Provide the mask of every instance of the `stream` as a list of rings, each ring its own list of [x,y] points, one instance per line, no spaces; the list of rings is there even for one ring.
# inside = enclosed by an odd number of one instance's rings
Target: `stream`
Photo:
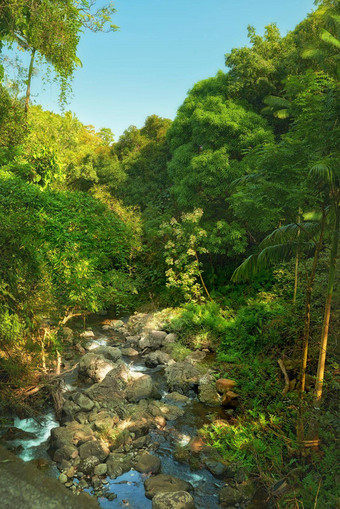
[[[195,392],[190,391],[188,404],[171,401],[171,404],[184,409],[184,414],[173,421],[168,420],[164,428],[149,430],[150,444],[158,444],[154,454],[161,459],[161,472],[188,482],[192,485],[195,504],[196,509],[219,509],[219,492],[226,482],[214,476],[208,469],[201,466],[196,470],[192,471],[188,463],[174,461],[173,454],[176,447],[188,445],[190,440],[197,436],[197,431],[205,424],[211,422],[211,414],[217,414],[221,415],[222,409],[200,403]],[[59,477],[60,472],[48,454],[49,440],[51,429],[61,426],[55,416],[53,409],[47,408],[43,419],[39,423],[32,419],[21,419],[14,417],[13,426],[28,433],[33,433],[35,437],[29,438],[12,440],[11,447],[19,457],[26,461],[46,459],[49,463],[47,475]],[[150,475],[132,469],[113,479],[102,476],[102,484],[105,488],[106,496],[98,496],[98,502],[102,508],[109,509],[127,507],[134,509],[147,509],[152,507],[152,501],[145,496],[144,482]],[[152,368],[147,367],[141,355],[133,357],[121,357],[131,375],[140,373],[151,376],[152,380],[157,386],[161,396],[161,402],[168,403],[168,391],[163,365]],[[86,322],[87,330],[93,331],[93,337],[86,338],[87,343],[86,350],[90,352],[100,346],[108,346],[121,347],[119,333],[104,331],[102,327],[103,317],[93,316]],[[73,392],[88,386],[78,378],[78,367],[64,375],[65,396],[69,397]],[[241,509],[245,507],[249,509],[263,509],[267,506],[261,496],[259,500],[255,500],[250,504],[236,504]],[[79,334],[84,329],[81,320],[73,320],[71,327],[75,334]],[[75,476],[71,481],[75,487],[80,481]],[[83,489],[93,494],[94,488],[89,486]],[[113,495],[111,501],[107,495],[108,491]],[[75,363],[73,358],[71,364]]]

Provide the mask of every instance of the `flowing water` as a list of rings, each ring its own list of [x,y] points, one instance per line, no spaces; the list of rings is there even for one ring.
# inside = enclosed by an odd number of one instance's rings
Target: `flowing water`
[[[174,448],[179,445],[183,446],[188,444],[191,439],[197,435],[197,430],[208,422],[212,409],[200,403],[194,393],[185,408],[185,414],[174,421],[168,421],[167,425],[164,430],[158,430],[150,432],[152,442],[158,442],[159,446],[156,452],[162,463],[162,473],[174,476],[191,483],[194,489],[194,498],[197,509],[218,509],[218,493],[224,483],[212,475],[207,469],[203,468],[196,471],[191,471],[188,463],[179,463],[173,459]],[[144,487],[143,483],[148,476],[132,469],[115,479],[105,478],[106,488],[117,496],[113,501],[103,497],[98,498],[98,502],[103,509],[110,509],[126,507],[133,509],[147,509],[152,507],[152,502],[145,497]],[[35,437],[23,440],[19,439],[12,441],[11,445],[18,448],[17,454],[25,461],[44,458],[50,459],[47,452],[50,433],[51,429],[58,426],[53,410],[48,408],[43,419],[39,422],[33,419],[20,419],[16,416],[13,423],[15,427],[27,432],[34,433]],[[146,367],[141,357],[137,356],[133,358],[122,358],[132,373],[140,372],[152,376],[153,380],[158,386],[163,400],[167,402],[167,391],[163,367],[151,368]],[[94,337],[88,338],[88,345],[89,349],[111,344],[112,339],[103,333],[101,326],[102,318],[95,317],[86,324],[94,333]],[[72,392],[80,386],[77,376],[77,367],[65,375],[65,390]],[[262,497],[259,502],[248,505],[248,509],[262,509],[266,507]],[[72,328],[79,333],[82,325],[80,321],[75,321]],[[49,475],[60,475],[55,465],[49,471]],[[92,488],[85,491],[93,492]],[[171,402],[180,406],[182,404]]]

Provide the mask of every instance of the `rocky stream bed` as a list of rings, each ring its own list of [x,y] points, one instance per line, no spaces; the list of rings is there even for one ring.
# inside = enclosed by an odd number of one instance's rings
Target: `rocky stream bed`
[[[241,466],[225,463],[216,450],[204,443],[198,432],[203,425],[217,419],[228,419],[237,403],[237,395],[234,381],[226,379],[216,380],[209,366],[209,351],[197,351],[190,354],[182,361],[176,363],[171,354],[176,335],[163,329],[146,315],[138,314],[125,321],[93,317],[84,332],[79,321],[64,329],[69,345],[64,361],[64,369],[71,367],[59,382],[59,392],[62,396],[59,423],[52,408],[46,410],[45,418],[39,423],[31,419],[14,418],[13,425],[4,432],[1,440],[25,461],[30,461],[47,470],[47,474],[54,477],[76,494],[84,491],[96,496],[101,508],[166,509],[216,509],[220,507],[256,509],[265,508],[266,504],[254,481],[249,479]]]

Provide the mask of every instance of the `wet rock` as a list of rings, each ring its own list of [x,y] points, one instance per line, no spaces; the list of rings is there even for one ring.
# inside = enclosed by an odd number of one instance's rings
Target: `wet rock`
[[[174,420],[181,416],[185,413],[183,409],[178,407],[179,406],[165,404],[159,401],[151,401],[148,406],[148,410],[152,416],[156,417],[160,416],[168,420]]]
[[[226,391],[231,390],[236,386],[236,382],[235,381],[230,379],[226,379],[222,378],[223,379],[218,379],[216,382],[216,387],[217,391],[221,394],[224,394]]]
[[[124,393],[130,374],[126,366],[122,361],[118,361],[112,370],[109,372],[101,383],[95,384],[85,391],[90,398],[98,404],[98,407],[105,408],[108,410],[114,411],[122,419],[126,413],[126,409],[127,403],[125,399],[125,393]]]
[[[72,397],[73,401],[79,406],[81,410],[88,412],[92,410],[94,406],[94,402],[88,397],[85,395],[81,393],[78,392],[72,395]]]
[[[145,490],[145,494],[147,498],[152,499],[156,494],[161,493],[171,493],[181,491],[191,491],[192,487],[190,483],[187,482],[170,475],[160,474],[150,478],[146,480],[144,484]]]
[[[82,412],[80,412],[75,415],[74,419],[81,424],[88,424],[88,413]]]
[[[130,470],[132,466],[132,454],[116,453],[111,453],[108,458],[106,463],[107,465],[107,472],[109,476],[113,479],[117,477]]]
[[[149,452],[145,452],[137,456],[137,460],[134,466],[135,470],[142,473],[148,473],[157,474],[160,472],[161,468],[161,461],[158,457],[148,453]]]
[[[187,393],[197,385],[201,374],[197,368],[191,364],[186,362],[178,362],[174,364],[165,368],[165,373],[168,386],[170,390],[175,391],[182,393]]]
[[[159,350],[155,350],[157,351],[152,352],[144,357],[144,361],[146,366],[151,368],[156,367],[159,365],[166,365],[171,360],[171,356],[168,354]]]
[[[209,405],[219,405],[220,403],[220,397],[217,392],[214,385],[210,384],[199,385],[199,393],[198,397],[200,402]]]
[[[96,382],[100,382],[104,379],[108,372],[114,368],[114,363],[105,358],[103,355],[99,355],[92,353],[87,353],[80,359],[79,366],[79,377],[89,378]]]
[[[91,351],[93,352],[92,353],[99,355],[103,355],[105,358],[115,362],[121,358],[122,357],[122,353],[120,349],[116,347],[104,346],[100,346]]]
[[[188,492],[182,491],[178,491],[171,493],[159,493],[155,495],[152,501],[152,509],[195,509],[194,499]]]
[[[100,476],[105,475],[107,472],[107,464],[103,463],[96,465],[94,469],[94,474]]]
[[[138,373],[136,373],[136,377],[132,379],[129,383],[127,387],[126,394],[126,398],[130,401],[138,401],[142,399],[149,398],[153,391],[153,384],[151,376]]]
[[[130,346],[129,347],[137,348],[139,344],[140,336],[136,335],[132,336],[127,336],[126,339],[126,344]]]
[[[102,463],[106,459],[110,452],[110,450],[102,443],[96,440],[92,440],[94,441],[89,441],[83,444],[79,448],[79,454],[81,459],[85,459],[89,457],[94,456],[98,458]]]
[[[114,425],[118,423],[119,419],[118,415],[111,415],[109,412],[105,411],[100,411],[102,412],[98,412],[92,420],[94,429],[98,431],[102,431],[105,430],[107,431],[112,429]]]
[[[128,348],[124,348],[121,350],[122,354],[123,355],[129,357],[134,357],[139,355],[139,352],[135,349],[131,347],[126,347]]]
[[[20,440],[29,440],[37,438],[37,437],[38,436],[33,433],[25,431],[16,427],[11,427],[7,429],[7,431],[1,436],[1,440],[7,441]]]

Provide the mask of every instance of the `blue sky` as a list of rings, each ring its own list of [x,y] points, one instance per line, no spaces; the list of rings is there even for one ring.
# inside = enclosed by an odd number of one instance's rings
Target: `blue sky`
[[[276,21],[283,35],[292,29],[313,9],[313,0],[205,0],[117,0],[115,4],[117,11],[112,21],[121,28],[118,32],[106,34],[85,33],[80,41],[78,54],[83,63],[83,68],[76,71],[73,83],[73,97],[68,107],[85,124],[92,124],[97,128],[110,127],[117,138],[131,124],[141,127],[146,117],[151,114],[173,118],[189,90],[196,81],[215,75],[219,69],[225,70],[224,55],[234,47],[247,45],[247,25],[254,25],[259,33],[263,34],[263,26]],[[43,92],[40,77],[34,79],[32,90],[36,101],[51,110],[58,112],[58,90],[55,85],[47,84]]]

